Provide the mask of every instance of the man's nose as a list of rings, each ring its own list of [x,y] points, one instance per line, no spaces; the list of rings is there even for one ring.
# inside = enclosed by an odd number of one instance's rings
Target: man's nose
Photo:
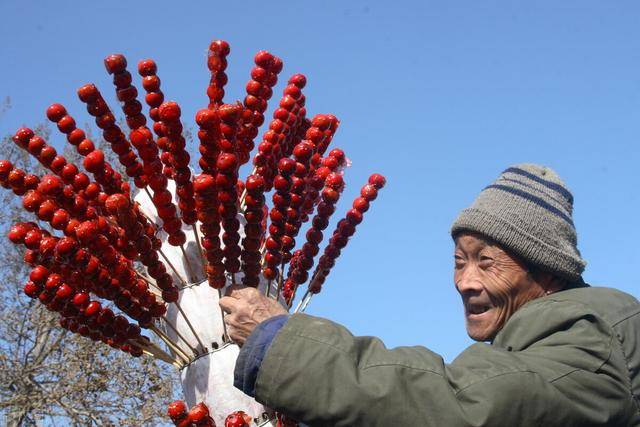
[[[456,287],[461,294],[481,292],[483,288],[482,282],[477,271],[477,269],[472,266],[466,266],[465,268],[459,271],[458,270],[454,276],[454,279]]]

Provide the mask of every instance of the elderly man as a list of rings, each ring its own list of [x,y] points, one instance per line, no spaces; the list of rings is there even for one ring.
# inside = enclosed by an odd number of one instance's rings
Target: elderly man
[[[266,299],[253,289],[234,288],[221,302],[232,339],[244,344],[234,371],[236,386],[263,403],[313,426],[579,426],[640,426],[640,305],[634,297],[613,289],[585,285],[581,277],[585,264],[576,246],[577,239],[572,217],[573,197],[559,177],[549,168],[526,164],[507,168],[494,183],[484,189],[470,208],[463,210],[451,228],[455,246],[454,282],[464,304],[467,332],[476,342],[449,364],[445,364],[440,356],[423,347],[404,347],[388,350],[377,338],[352,336],[345,328],[325,319],[299,314],[290,316],[272,300]]]

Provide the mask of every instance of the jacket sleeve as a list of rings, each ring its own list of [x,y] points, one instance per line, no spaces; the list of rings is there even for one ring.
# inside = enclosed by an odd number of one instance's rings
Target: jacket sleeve
[[[438,354],[423,347],[402,347],[390,350],[385,348],[380,340],[370,337],[355,337],[343,327],[327,320],[300,314],[293,315],[275,338],[262,363],[256,383],[256,399],[311,426],[423,426],[427,427],[488,426],[576,426],[621,425],[625,390],[616,371],[604,368],[610,356],[612,337],[608,328],[597,320],[575,309],[558,318],[534,344],[521,351],[512,351],[485,344],[474,344],[448,366]]]

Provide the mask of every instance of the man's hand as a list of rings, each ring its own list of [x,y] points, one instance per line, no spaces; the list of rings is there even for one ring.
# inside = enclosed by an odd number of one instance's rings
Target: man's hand
[[[258,324],[265,320],[275,316],[289,313],[278,302],[261,294],[256,288],[237,285],[233,285],[228,288],[226,296],[220,299],[219,304],[224,312],[230,313],[225,317],[225,321],[230,338],[241,347]]]

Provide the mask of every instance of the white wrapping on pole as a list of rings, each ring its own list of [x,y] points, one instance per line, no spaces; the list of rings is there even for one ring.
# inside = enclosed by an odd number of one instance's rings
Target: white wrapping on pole
[[[192,353],[184,342],[188,340],[189,346],[198,350],[199,355],[179,372],[186,402],[190,407],[204,401],[217,425],[224,425],[225,417],[233,412],[240,410],[255,418],[262,418],[263,413],[272,412],[233,386],[233,374],[236,360],[239,353],[239,346],[223,342],[224,331],[221,309],[218,304],[219,296],[218,290],[211,288],[205,278],[193,230],[189,227],[182,227],[188,239],[184,248],[199,283],[189,283],[180,290],[179,303],[182,313],[175,304],[169,304],[165,317],[174,326],[178,333],[162,324],[159,325],[170,339],[191,354]],[[181,250],[168,244],[166,233],[161,232],[158,237],[163,241],[162,250],[180,275],[189,282],[189,270]],[[138,192],[134,200],[140,204],[141,211],[154,222],[159,222],[153,203],[144,192]],[[178,288],[183,286],[181,281],[167,265],[167,270],[173,277]],[[193,334],[194,329],[207,351],[203,352],[199,342]],[[170,179],[168,190],[175,194],[175,184]],[[258,424],[275,427],[275,421]],[[242,273],[236,275],[236,283],[241,283]],[[260,287],[263,291],[268,282],[261,280]],[[272,285],[272,293],[275,293],[275,281]],[[227,287],[232,282],[227,279]],[[241,225],[245,220],[240,217]],[[183,313],[188,317],[188,324]],[[239,230],[242,237],[243,232]]]

